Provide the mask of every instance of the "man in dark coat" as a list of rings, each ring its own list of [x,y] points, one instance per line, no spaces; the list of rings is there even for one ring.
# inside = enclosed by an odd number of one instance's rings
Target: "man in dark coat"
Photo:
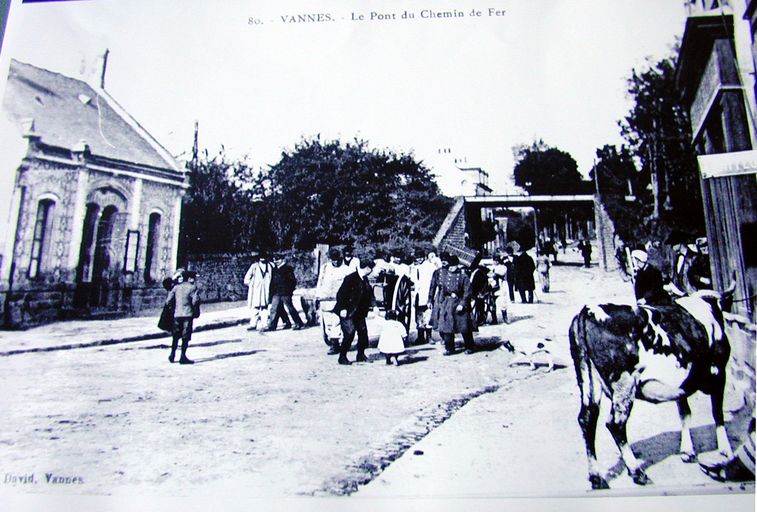
[[[646,252],[641,250],[633,250],[632,257],[636,271],[634,283],[634,291],[638,303],[656,306],[669,306],[673,304],[671,296],[664,288],[667,283],[660,270],[648,263],[648,256]]]
[[[513,270],[515,279],[515,287],[519,292],[521,298],[521,302],[526,303],[533,303],[533,292],[535,288],[534,272],[536,267],[533,260],[524,249],[514,260]]]
[[[434,271],[431,278],[429,293],[429,307],[431,307],[431,311],[430,326],[434,329],[438,330],[439,308],[441,304],[441,300],[439,298],[439,285],[447,271],[449,264],[449,254],[443,251],[440,256],[441,266]],[[429,334],[429,339],[433,345],[434,342]]]
[[[451,355],[455,353],[455,334],[461,332],[467,353],[473,353],[475,349],[475,343],[473,339],[473,324],[470,313],[470,307],[472,294],[469,277],[462,269],[459,264],[459,258],[451,254],[448,258],[449,265],[445,272],[440,274],[434,306],[438,312],[436,327],[445,343],[445,355]]]
[[[590,268],[591,257],[592,253],[592,248],[590,242],[585,239],[579,242],[578,247],[581,253],[584,260],[584,265],[586,268]]]
[[[366,321],[367,316],[374,299],[373,290],[367,279],[375,265],[372,259],[366,258],[361,258],[358,269],[345,277],[336,295],[336,303],[333,312],[339,315],[343,338],[339,353],[338,363],[344,365],[352,364],[346,356],[356,333],[358,338],[356,362],[368,362],[365,352],[369,342]]]
[[[172,346],[169,361],[173,364],[179,339],[182,338],[180,364],[192,364],[195,362],[187,358],[186,354],[189,342],[191,338],[193,326],[193,319],[199,316],[199,309],[200,301],[199,292],[195,284],[196,273],[191,271],[184,271],[182,277],[183,281],[176,285],[170,290],[167,298],[165,304],[174,304],[174,319],[172,335]]]
[[[292,296],[297,283],[293,268],[286,263],[285,259],[281,256],[276,256],[274,260],[274,265],[271,276],[269,296],[270,302],[270,309],[268,325],[265,329],[267,331],[275,330],[279,316],[279,310],[284,306],[295,324],[292,330],[300,330],[305,326],[292,302]]]
[[[511,303],[514,302],[515,298],[514,292],[515,288],[514,256],[513,249],[507,246],[505,256],[503,262],[506,268],[506,273],[505,275],[507,283],[509,298]]]

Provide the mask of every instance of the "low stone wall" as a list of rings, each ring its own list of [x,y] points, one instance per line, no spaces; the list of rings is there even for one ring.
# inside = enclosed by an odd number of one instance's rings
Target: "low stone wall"
[[[210,254],[188,255],[186,264],[188,269],[198,272],[198,283],[201,293],[202,302],[221,302],[247,300],[247,287],[244,283],[244,277],[249,267],[254,260],[254,253],[239,253],[237,254]],[[308,288],[314,286],[317,275],[314,271],[314,258],[311,253],[291,251],[285,254],[287,261],[294,269],[298,288]]]
[[[134,287],[115,285],[103,289],[102,293],[107,296],[107,305],[96,307],[76,305],[76,296],[82,292],[73,284],[60,283],[44,287],[26,289],[0,290],[0,317],[3,329],[20,329],[57,321],[78,318],[89,318],[110,316],[114,317],[130,315],[148,309],[154,309],[161,306],[166,296],[165,290],[158,284],[152,286]]]

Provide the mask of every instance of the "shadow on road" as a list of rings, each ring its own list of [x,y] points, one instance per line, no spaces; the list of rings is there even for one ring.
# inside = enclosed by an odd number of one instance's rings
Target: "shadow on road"
[[[524,315],[518,316],[512,315],[508,315],[508,320],[507,324],[511,324],[524,320],[528,320],[534,318],[533,315]]]
[[[502,339],[498,336],[488,337],[475,339],[476,349],[477,352],[492,351],[500,348],[503,344]]]
[[[678,457],[681,439],[681,431],[669,431],[661,433],[649,438],[632,443],[631,448],[638,459],[643,460],[642,468],[645,470],[667,458],[673,456]],[[703,426],[692,428],[691,432],[696,454],[717,450],[716,429],[714,424]],[[738,417],[726,423],[726,430],[730,441],[735,449],[740,443],[738,434],[745,431],[746,426],[743,418]],[[625,466],[620,458],[617,463],[609,469],[606,479],[611,480],[622,474],[625,470]]]
[[[558,261],[551,264],[554,266],[569,267],[585,267],[584,263],[582,262],[572,262],[562,261]],[[598,263],[592,262],[590,264],[590,268],[594,267],[598,267]]]
[[[244,339],[233,339],[229,340],[222,340],[210,342],[198,343],[190,343],[190,347],[210,347],[224,344],[233,343],[237,343],[245,341]],[[164,344],[153,345],[141,347],[126,347],[119,349],[123,351],[136,350],[148,350],[163,349],[168,350],[172,346],[166,343]]]
[[[428,356],[414,356],[410,355],[412,356],[406,356],[399,360],[399,366],[403,366],[420,362],[428,360]]]
[[[266,350],[255,350],[243,352],[235,352],[220,354],[211,357],[205,358],[195,359],[195,364],[205,363],[220,360],[237,357],[241,357],[246,356],[253,355],[259,352],[263,352]]]

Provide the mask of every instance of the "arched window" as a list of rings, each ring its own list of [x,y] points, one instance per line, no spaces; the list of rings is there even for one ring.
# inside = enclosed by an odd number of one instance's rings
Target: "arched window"
[[[144,273],[145,282],[150,283],[154,282],[156,278],[158,269],[158,253],[160,233],[161,215],[156,212],[150,214],[148,224],[148,229]]]
[[[115,206],[110,205],[104,209],[97,223],[97,231],[95,239],[95,249],[93,261],[93,271],[92,280],[95,282],[105,281],[114,261],[113,255],[114,251],[113,246],[113,234],[115,222],[118,211]]]
[[[31,258],[28,270],[28,277],[33,279],[39,277],[40,273],[43,269],[46,262],[46,254],[50,245],[51,230],[55,202],[50,199],[44,199],[39,201],[37,211],[32,242]]]

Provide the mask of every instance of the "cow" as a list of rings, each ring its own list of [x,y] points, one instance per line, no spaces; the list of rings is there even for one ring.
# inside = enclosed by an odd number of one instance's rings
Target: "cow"
[[[691,296],[680,298],[671,306],[622,305],[608,304],[584,306],[572,321],[569,332],[570,348],[581,396],[581,405],[578,420],[586,445],[591,489],[607,489],[609,485],[598,469],[595,448],[595,437],[602,393],[612,401],[611,413],[606,425],[620,452],[621,458],[634,482],[640,485],[652,484],[627,442],[626,426],[635,397],[653,403],[676,401],[682,425],[680,452],[684,462],[694,462],[696,457],[689,427],[691,413],[687,398],[698,390],[710,395],[718,449],[727,458],[733,453],[724,428],[723,404],[727,364],[731,349],[725,332],[720,300],[726,295],[711,291],[700,291]]]

